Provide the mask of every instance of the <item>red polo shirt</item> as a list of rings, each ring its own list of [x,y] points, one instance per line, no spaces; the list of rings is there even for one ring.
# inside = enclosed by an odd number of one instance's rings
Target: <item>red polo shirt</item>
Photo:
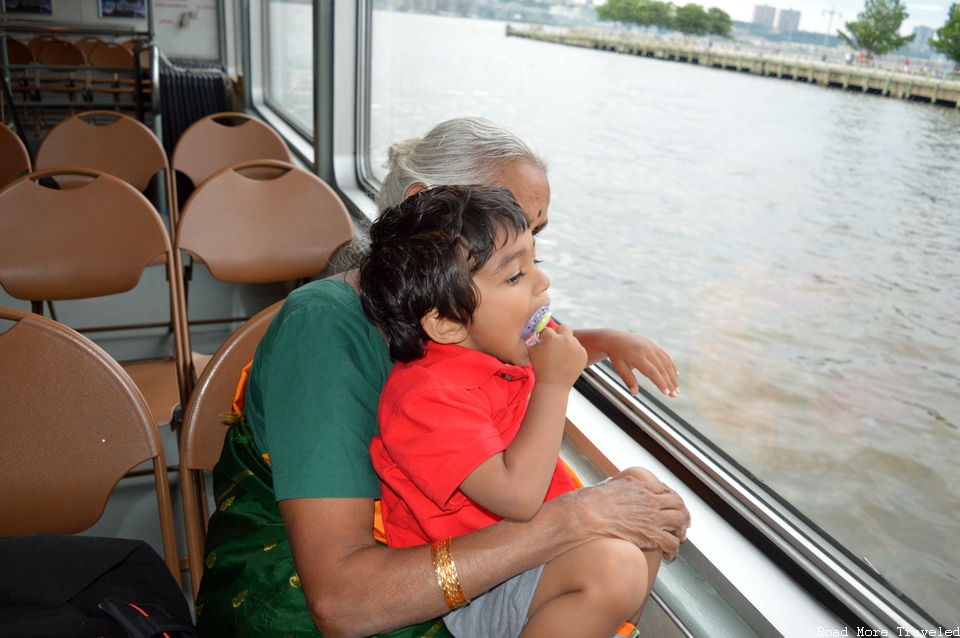
[[[473,502],[458,487],[470,473],[490,457],[506,449],[520,428],[535,380],[532,366],[522,367],[505,364],[486,354],[459,346],[429,342],[425,357],[407,364],[397,363],[391,371],[381,394],[379,409],[379,434],[371,440],[371,455],[374,467],[381,480],[383,520],[388,544],[394,548],[424,544],[474,531],[502,519]],[[573,483],[559,459],[545,500],[574,489]]]

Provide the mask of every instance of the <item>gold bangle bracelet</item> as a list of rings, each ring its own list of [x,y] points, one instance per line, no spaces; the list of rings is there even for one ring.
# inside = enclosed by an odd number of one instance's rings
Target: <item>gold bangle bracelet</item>
[[[431,547],[432,557],[437,576],[438,583],[443,593],[445,601],[449,609],[456,609],[469,602],[461,587],[451,549],[451,540],[447,538],[433,543]]]

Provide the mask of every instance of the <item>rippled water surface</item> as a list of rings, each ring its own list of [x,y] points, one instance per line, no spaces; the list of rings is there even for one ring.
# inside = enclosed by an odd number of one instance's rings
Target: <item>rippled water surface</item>
[[[554,308],[564,321],[584,328],[618,324],[657,340],[681,368],[682,395],[668,404],[948,627],[960,620],[960,430],[960,111],[701,67],[507,38],[504,23],[397,13],[376,13],[374,22],[373,153],[382,158],[387,142],[420,133],[447,117],[477,113],[509,125],[533,142],[549,162],[553,193],[549,227],[537,244],[553,282]]]

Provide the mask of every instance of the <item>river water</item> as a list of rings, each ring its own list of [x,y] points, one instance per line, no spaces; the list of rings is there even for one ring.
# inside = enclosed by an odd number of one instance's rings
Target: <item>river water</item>
[[[549,228],[538,240],[538,252],[550,277],[556,315],[579,328],[619,325],[654,339],[669,352],[681,371],[681,396],[666,403],[949,628],[960,620],[960,201],[960,111],[685,64],[554,45],[505,36],[504,22],[376,11],[373,30],[372,157],[383,159],[388,142],[418,134],[448,117],[475,113],[509,125],[533,143],[549,162],[553,192]]]

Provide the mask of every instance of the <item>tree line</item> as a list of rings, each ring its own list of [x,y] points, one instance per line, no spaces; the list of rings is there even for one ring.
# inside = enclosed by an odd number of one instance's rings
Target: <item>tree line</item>
[[[690,35],[713,35],[730,38],[733,25],[730,16],[719,8],[706,9],[701,5],[691,3],[681,6],[658,0],[609,0],[596,8],[598,17],[602,20],[675,31]],[[858,14],[857,20],[845,23],[846,31],[838,30],[838,38],[870,57],[894,51],[913,41],[917,35],[901,36],[899,32],[904,21],[909,15],[900,0],[866,0],[864,11]],[[948,20],[928,42],[931,47],[955,62],[955,71],[960,71],[960,4],[954,3],[950,8]]]
[[[690,35],[714,35],[729,38],[732,30],[732,20],[727,13],[718,8],[705,9],[702,5],[690,3],[679,7],[670,2],[664,2],[657,0],[609,0],[596,8],[598,17],[602,20],[655,28],[666,31],[671,30]]]
[[[863,52],[869,57],[894,51],[913,41],[917,35],[901,36],[899,32],[903,22],[909,15],[900,0],[866,0],[864,11],[858,14],[857,20],[845,24],[846,32],[838,30],[838,36],[853,48]],[[955,71],[960,71],[960,3],[951,5],[947,22],[936,33],[936,37],[928,39],[928,44],[934,49],[955,62]]]

